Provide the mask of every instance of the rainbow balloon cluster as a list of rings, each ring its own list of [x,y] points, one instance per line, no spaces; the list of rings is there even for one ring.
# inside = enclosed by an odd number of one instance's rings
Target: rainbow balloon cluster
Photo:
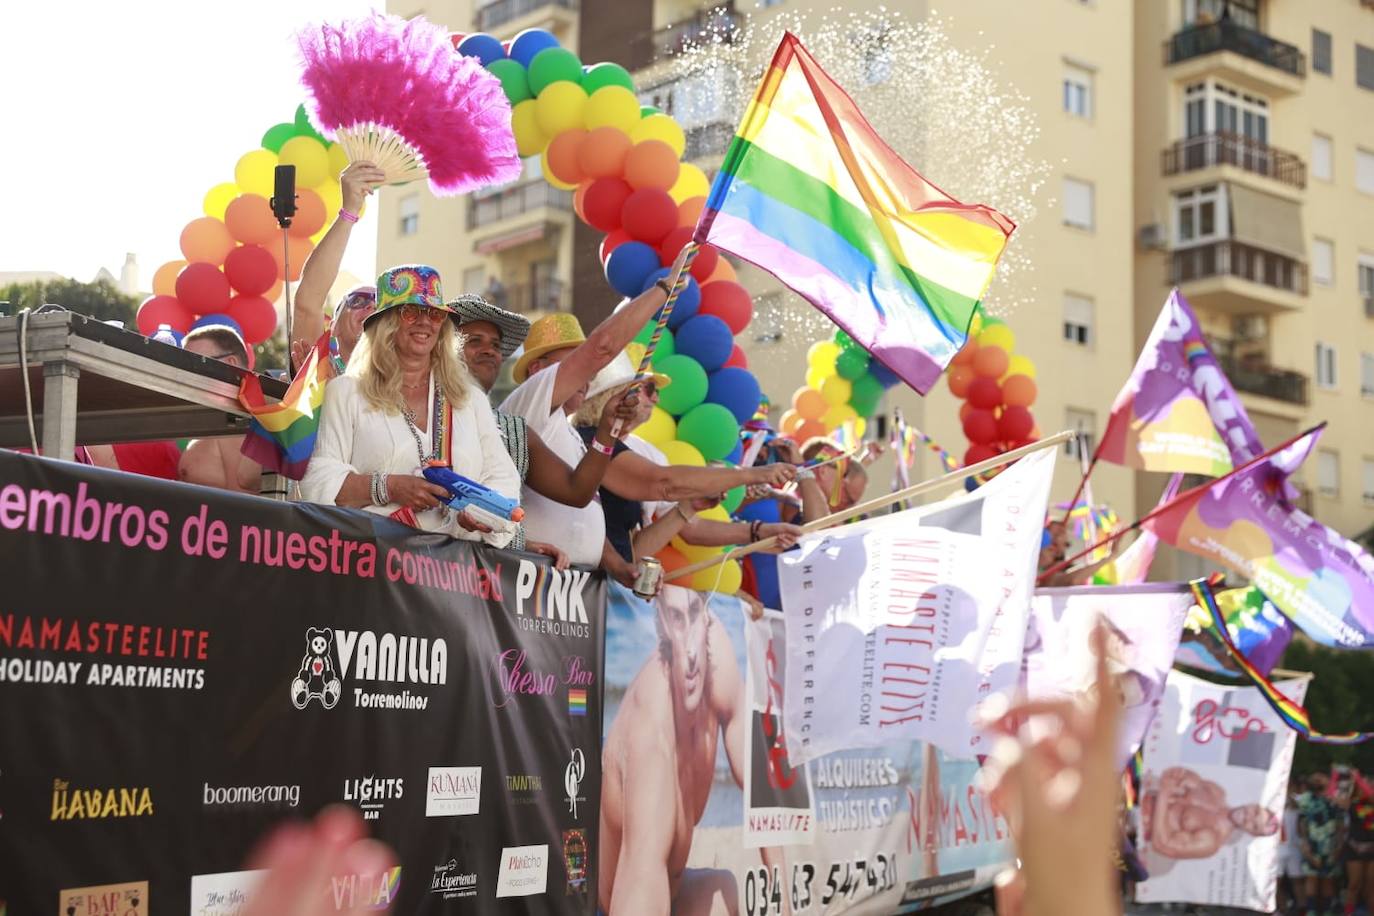
[[[338,175],[347,164],[342,150],[313,131],[302,105],[291,122],[277,123],[264,134],[260,147],[241,156],[234,169],[234,180],[215,185],[204,195],[202,216],[189,222],[180,233],[181,259],[162,264],[154,274],[152,295],[140,305],[136,319],[140,333],[151,335],[165,322],[179,335],[203,324],[227,324],[237,328],[250,346],[270,338],[277,325],[275,303],[285,282],[299,280],[301,265],[326,230],[326,221],[338,211],[342,202]],[[288,232],[285,263],[281,231],[269,204],[278,163],[296,166],[297,211]]]
[[[669,274],[671,264],[690,239],[709,190],[708,177],[695,165],[681,161],[686,145],[685,134],[674,118],[638,101],[630,73],[616,63],[604,62],[586,66],[545,29],[526,29],[506,44],[485,33],[452,36],[458,52],[474,57],[499,78],[512,105],[513,130],[521,156],[539,155],[544,176],[552,186],[574,191],[573,207],[580,220],[606,235],[598,250],[607,282],[622,296],[635,297]],[[710,246],[702,246],[653,356],[654,370],[671,378],[652,417],[635,433],[660,448],[672,464],[699,466],[715,461],[736,462],[741,458],[740,426],[752,418],[760,405],[761,389],[734,337],[747,327],[754,313],[750,295],[737,281],[732,266]],[[694,587],[732,593],[739,585],[739,564],[731,562],[688,581]],[[719,552],[719,548],[697,548],[679,541],[659,556],[669,570]],[[702,516],[727,520],[743,493]],[[646,345],[654,328],[651,321],[635,339]]]
[[[958,413],[969,445],[964,456],[965,467],[1040,439],[1040,431],[1030,410],[1037,396],[1036,369],[1029,357],[1015,353],[1015,334],[1002,320],[979,312],[974,318],[967,343],[953,359],[947,373],[947,384],[952,395],[965,400]]]
[[[794,392],[791,408],[783,413],[779,424],[780,432],[800,442],[819,436],[826,436],[849,424],[855,435],[862,438],[868,421],[876,412],[885,391],[898,383],[900,379],[838,328],[832,338],[818,341],[809,348],[806,384]]]

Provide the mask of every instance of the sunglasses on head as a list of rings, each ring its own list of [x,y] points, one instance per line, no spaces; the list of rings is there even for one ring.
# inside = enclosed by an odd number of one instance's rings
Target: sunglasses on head
[[[422,319],[432,324],[441,324],[445,319],[447,314],[444,310],[413,304],[407,304],[399,307],[399,316],[402,323],[410,324]]]
[[[375,309],[376,303],[374,299],[366,297],[360,296],[345,300],[342,307],[346,311],[354,311],[365,310],[370,312]]]

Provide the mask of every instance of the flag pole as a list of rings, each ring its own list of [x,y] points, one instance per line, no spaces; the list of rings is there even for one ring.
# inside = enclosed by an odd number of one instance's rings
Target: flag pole
[[[1221,477],[1216,478],[1162,503],[1127,527],[1114,533],[1070,557],[1055,564],[1039,574],[1036,583],[1042,583],[1050,576],[1070,566],[1075,562],[1097,550],[1114,542],[1129,532],[1137,530],[1145,523],[1173,507],[1178,502],[1199,492],[1231,478],[1292,445],[1304,437],[1325,426],[1325,421],[1303,432],[1241,465]]]
[[[1072,437],[1075,433],[1063,431],[1052,436],[974,464],[916,484],[896,492],[881,496],[802,525],[802,531],[807,534],[841,525],[858,515],[875,512],[948,484],[1000,467],[1035,452],[1058,445]],[[665,581],[678,580],[732,559],[736,559],[775,546],[778,540],[775,535],[678,569],[665,575]]]
[[[1090,476],[1098,461],[1103,442],[1100,440],[1086,469],[1082,470],[1082,476],[1078,487],[1069,503],[1062,522],[1067,524],[1071,514],[1087,485]],[[1080,456],[1081,454],[1081,437],[1080,440]],[[1081,432],[1074,435],[1081,436]]]

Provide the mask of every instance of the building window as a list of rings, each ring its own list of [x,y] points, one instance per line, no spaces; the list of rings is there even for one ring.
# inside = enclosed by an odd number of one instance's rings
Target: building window
[[[1356,184],[1359,191],[1369,194],[1374,194],[1374,153],[1363,149],[1356,149]]]
[[[1065,224],[1079,228],[1091,230],[1094,226],[1094,187],[1091,182],[1065,177],[1063,183],[1063,219]]]
[[[1087,346],[1091,345],[1093,340],[1093,299],[1070,293],[1065,293],[1064,300],[1063,335],[1065,340],[1078,345]]]
[[[1317,484],[1318,492],[1323,496],[1330,498],[1338,498],[1340,489],[1339,484],[1340,475],[1339,464],[1339,456],[1337,452],[1325,449],[1320,449],[1317,455]]]
[[[1361,395],[1367,397],[1374,397],[1374,354],[1368,353],[1361,353]]]
[[[1269,101],[1261,96],[1245,92],[1214,80],[1190,84],[1184,92],[1185,138],[1211,133],[1223,133],[1238,134],[1262,144],[1268,144]]]
[[[1070,115],[1087,119],[1092,118],[1093,108],[1093,70],[1066,61],[1062,85],[1062,98],[1063,110]]]
[[[1092,411],[1069,407],[1065,412],[1065,420],[1066,428],[1079,434],[1065,443],[1065,450],[1068,455],[1080,460],[1089,460],[1096,449],[1095,434],[1095,415]]]
[[[1374,90],[1374,50],[1356,43],[1355,47],[1356,55],[1356,83],[1362,88]]]
[[[1313,178],[1328,181],[1332,180],[1333,167],[1332,162],[1332,141],[1329,136],[1314,132],[1312,143],[1311,158],[1311,173]]]
[[[1224,15],[1229,16],[1234,23],[1253,30],[1260,30],[1259,5],[1260,0],[1183,0],[1184,21],[1191,25],[1200,25],[1213,23],[1221,20]]]
[[[413,193],[399,199],[399,235],[412,235],[418,232],[419,218],[419,194]]]
[[[1174,197],[1174,236],[1177,246],[1182,247],[1204,244],[1227,237],[1227,216],[1224,185],[1208,185],[1188,191],[1177,193]]]
[[[1332,39],[1330,34],[1314,28],[1312,32],[1312,48],[1311,52],[1312,66],[1313,71],[1330,75],[1332,71]]]
[[[461,293],[481,294],[486,286],[486,266],[477,266],[464,270],[462,277],[462,285],[459,291]]]
[[[1337,357],[1335,347],[1318,341],[1315,346],[1315,379],[1317,387],[1330,390],[1336,388],[1337,372]]]
[[[1329,286],[1334,283],[1334,245],[1331,240],[1320,238],[1314,238],[1312,243],[1311,274],[1313,282],[1320,285]]]
[[[1358,256],[1357,269],[1357,276],[1359,295],[1366,301],[1374,299],[1374,255],[1362,253]]]
[[[1374,503],[1374,459],[1366,458],[1362,460],[1362,495],[1363,501],[1367,504]]]

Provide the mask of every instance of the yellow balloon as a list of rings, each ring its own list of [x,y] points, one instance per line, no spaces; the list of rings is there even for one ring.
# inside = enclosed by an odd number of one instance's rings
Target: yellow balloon
[[[1010,357],[1007,376],[1018,374],[1024,375],[1032,379],[1036,379],[1036,368],[1030,357],[1018,354]]]
[[[651,139],[659,140],[670,146],[679,157],[683,155],[685,148],[685,135],[682,129],[671,116],[659,113],[641,119],[633,125],[629,132],[631,140],[636,144]]]
[[[546,147],[540,154],[540,163],[543,176],[548,183],[556,188],[564,190],[570,190],[575,189],[577,185],[564,182],[556,177],[550,169],[548,159],[548,148]]]
[[[634,434],[654,445],[661,449],[664,443],[670,442],[676,439],[676,420],[665,410],[656,406],[648,420],[635,430]]]
[[[605,126],[612,126],[628,134],[640,120],[640,103],[634,92],[620,85],[608,85],[598,89],[589,97],[584,113],[584,125],[588,131]]]
[[[536,116],[539,130],[546,138],[551,139],[564,131],[583,127],[588,98],[580,86],[570,81],[563,80],[548,84],[536,99]],[[545,140],[540,149],[548,144]]]
[[[669,190],[669,194],[675,202],[679,204],[690,198],[708,196],[710,189],[710,183],[701,169],[690,163],[682,163],[677,180]]]
[[[824,401],[833,407],[847,404],[852,393],[852,383],[848,380],[836,375],[826,379],[820,390]]]
[[[679,439],[675,439],[658,445],[667,458],[670,465],[680,465],[696,467],[704,467],[706,463],[700,451],[690,444]]]
[[[708,509],[704,510],[698,513],[698,517],[708,520],[727,523],[731,521],[729,514],[723,506],[718,505]]]
[[[836,361],[841,352],[841,346],[833,340],[822,340],[815,343],[809,348],[807,356],[809,367],[821,370],[826,374],[834,374]]]
[[[279,164],[296,166],[296,186],[304,188],[312,188],[330,178],[330,162],[328,153],[323,145],[311,136],[298,136],[285,141],[278,153]]]
[[[255,194],[267,198],[272,196],[274,188],[274,170],[279,161],[277,155],[269,150],[259,148],[244,154],[237,162],[234,171],[236,185],[245,193]]]
[[[720,547],[711,547],[688,544],[679,536],[675,536],[670,543],[676,549],[691,563],[699,562],[717,555],[724,549]]]
[[[854,433],[856,437],[861,438],[864,436],[867,426],[867,420],[862,417],[858,417],[854,423]]]
[[[339,177],[350,163],[342,146],[337,143],[331,143],[327,149],[329,164],[329,172],[333,182],[337,184]]]
[[[326,182],[314,189],[324,204],[326,216],[325,227],[320,231],[327,231],[342,206],[341,188],[337,182]]]
[[[981,311],[975,311],[969,326],[969,337],[976,339],[978,335],[982,330],[984,326],[983,317]]]
[[[859,420],[858,414],[848,403],[830,407],[822,417],[822,422],[829,432],[839,428],[846,422]]]
[[[988,346],[999,347],[1009,353],[1013,352],[1015,345],[1015,335],[1008,325],[1003,324],[985,325],[976,337],[979,347]]]
[[[834,375],[833,367],[827,371],[813,366],[809,366],[805,375],[806,386],[813,389],[820,390],[826,379]]]
[[[203,209],[206,215],[222,221],[227,207],[240,193],[239,187],[231,181],[215,185],[207,192],[203,201]]]
[[[698,591],[718,593],[724,595],[735,595],[742,584],[742,571],[737,560],[728,560],[721,564],[700,571],[687,578],[689,586]]]
[[[548,140],[539,125],[537,116],[538,102],[534,99],[529,99],[516,104],[512,109],[512,127],[519,155],[525,157],[538,154],[547,146]]]

